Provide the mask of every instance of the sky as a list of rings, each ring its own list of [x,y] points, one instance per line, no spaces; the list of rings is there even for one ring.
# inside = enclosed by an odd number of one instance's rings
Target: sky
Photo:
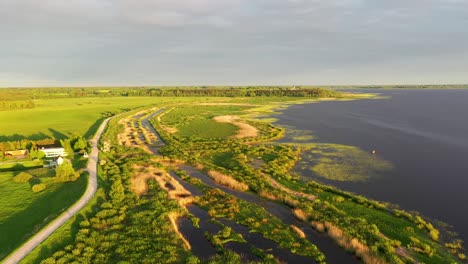
[[[29,86],[99,86],[122,85],[285,85],[408,84],[468,84],[468,0],[161,0],[0,0],[0,87]]]

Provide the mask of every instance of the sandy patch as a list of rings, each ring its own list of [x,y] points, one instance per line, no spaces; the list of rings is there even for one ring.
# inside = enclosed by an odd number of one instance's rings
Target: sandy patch
[[[302,238],[306,238],[306,235],[305,234],[301,229],[294,225],[291,225],[291,228]]]
[[[189,242],[178,229],[177,221],[179,217],[179,216],[176,212],[172,212],[168,214],[169,221],[171,222],[171,226],[172,225],[174,230],[179,236],[182,240],[184,243],[186,251],[187,250],[191,250],[191,246]]]
[[[182,185],[165,171],[163,169],[151,166],[133,165],[134,173],[131,182],[131,188],[138,196],[145,194],[148,190],[147,180],[154,179],[162,189],[168,193],[168,197],[177,201],[179,205],[185,208],[184,206],[193,202],[193,197],[189,191],[185,189]],[[177,225],[177,221],[181,214],[175,211],[168,214],[168,218],[175,232],[182,240],[187,251],[191,249],[191,245],[179,230]]]
[[[132,190],[138,195],[145,194],[148,190],[147,180],[153,179],[157,182],[161,189],[165,190],[168,194],[168,197],[178,201],[179,205],[184,206],[193,202],[193,197],[189,191],[185,189],[182,185],[169,174],[165,171],[159,168],[153,167],[147,167],[135,165],[134,168],[135,172],[131,180]]]
[[[239,121],[239,117],[231,115],[227,115],[223,116],[218,116],[213,118],[216,122],[223,123],[229,123],[239,127],[239,129],[236,134],[235,136],[236,138],[253,137],[257,137],[258,133],[258,131],[256,128],[249,124]]]
[[[168,132],[168,133],[173,134],[178,132],[177,128],[164,125],[163,124],[161,121],[161,119],[162,117],[170,112],[176,108],[174,107],[164,112],[157,116],[157,119],[162,128]]]

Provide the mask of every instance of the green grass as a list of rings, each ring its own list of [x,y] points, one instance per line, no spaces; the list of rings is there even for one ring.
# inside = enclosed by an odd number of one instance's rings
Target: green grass
[[[0,171],[21,170],[23,170],[29,168],[33,168],[42,167],[44,164],[45,163],[41,160],[34,160],[32,161],[28,160],[26,161],[22,161],[14,162],[16,161],[1,162],[0,165]]]
[[[440,250],[440,246],[429,238],[426,232],[417,228],[417,225],[403,218],[393,216],[387,212],[366,207],[348,200],[342,203],[334,203],[338,208],[344,210],[349,215],[365,218],[369,223],[373,223],[378,227],[381,232],[389,238],[401,241],[404,247],[410,243],[409,237],[413,236],[434,248],[438,249],[438,254],[435,254],[430,258],[422,254],[417,254],[418,260],[422,260],[428,263],[448,263],[448,260],[454,258],[442,250]],[[412,227],[413,232],[408,231],[407,227]]]
[[[80,177],[76,182],[62,183],[54,183],[52,177],[35,178],[32,182],[41,182],[47,185],[45,192],[33,193],[31,189],[31,183],[15,183],[10,179],[16,174],[12,172],[4,172],[0,174],[0,192],[3,196],[0,200],[0,260],[5,257],[28,239],[34,233],[44,226],[76,201],[82,194],[86,187],[87,176]],[[46,174],[48,172],[40,171],[38,173]],[[35,171],[32,175],[38,175]]]
[[[32,109],[28,109],[7,111],[0,111],[0,141],[5,141],[18,140],[24,138],[35,140],[50,137],[61,139],[66,138],[74,134],[91,137],[94,133],[102,120],[102,113],[107,112],[121,112],[127,109],[166,102],[171,98],[137,97],[116,97],[114,98],[75,98],[42,100],[36,100],[36,108]],[[171,100],[174,101],[184,101],[184,99]]]
[[[162,117],[161,120],[165,125],[177,128],[177,135],[183,137],[191,137],[199,139],[226,138],[234,135],[238,129],[237,127],[231,124],[215,122],[212,118],[214,117],[224,115],[235,115],[248,108],[244,106],[201,106],[191,105],[189,106],[181,106],[174,109]]]

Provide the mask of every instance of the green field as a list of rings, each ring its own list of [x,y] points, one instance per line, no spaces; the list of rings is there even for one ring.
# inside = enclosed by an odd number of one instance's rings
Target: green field
[[[126,110],[144,106],[155,105],[170,102],[175,103],[189,100],[193,101],[195,98],[166,98],[144,97],[105,97],[101,98],[92,97],[88,98],[43,99],[36,100],[36,108],[5,111],[0,111],[0,141],[8,141],[19,140],[24,138],[35,140],[52,137],[51,138],[61,139],[69,137],[74,134],[83,136],[90,138],[94,133],[103,119],[103,113],[108,112],[118,113]],[[209,98],[203,98],[202,101]]]
[[[222,115],[238,114],[238,113],[247,108],[240,106],[198,106],[191,105],[187,106],[182,106],[178,107],[164,115],[161,119],[166,125],[177,128],[176,135],[183,137],[191,137],[200,139],[221,138],[226,138],[235,134],[238,129],[237,127],[231,124],[217,122],[213,120],[214,117]]]
[[[0,162],[0,172],[3,171],[17,171],[26,169],[31,168],[35,168],[42,167],[45,163],[41,160],[24,160],[20,161],[10,161]]]
[[[76,182],[60,183],[54,183],[49,169],[36,169],[30,173],[36,176],[32,181],[25,183],[16,183],[11,180],[17,173],[11,172],[6,172],[0,173],[0,193],[2,193],[2,199],[0,199],[0,259],[2,259],[8,254],[25,241],[29,237],[71,205],[81,196],[86,187],[87,176],[80,177]],[[32,192],[31,187],[31,182],[42,182],[48,186],[44,191],[37,193]]]

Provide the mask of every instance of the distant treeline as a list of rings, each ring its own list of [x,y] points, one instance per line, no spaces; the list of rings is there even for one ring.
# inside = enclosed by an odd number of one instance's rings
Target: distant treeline
[[[264,96],[287,97],[319,97],[336,96],[340,93],[321,88],[313,87],[289,87],[272,86],[232,87],[211,87],[202,86],[198,87],[132,87],[92,88],[4,88],[0,89],[0,101],[29,100],[39,99],[89,97],[105,97],[128,96],[144,96],[167,97],[229,97],[255,97]],[[13,102],[9,103],[5,103],[5,109],[13,109],[8,107],[18,103]],[[29,103],[28,106],[34,106]]]
[[[0,102],[0,111],[5,110],[24,109],[30,109],[35,108],[35,104],[33,100],[23,101],[9,101],[8,98],[6,98],[7,100]]]
[[[0,105],[1,109],[7,109],[34,108],[34,102],[29,100],[48,98],[105,97],[130,96],[184,97],[193,96],[210,96],[231,97],[240,96],[244,97],[267,96],[309,97],[326,96],[337,96],[337,93],[329,90],[348,88],[347,89],[380,89],[400,88],[435,89],[459,89],[468,88],[468,85],[364,85],[359,86],[254,86],[152,86],[130,87],[62,87],[40,88],[0,88],[0,102],[6,101],[25,100],[28,101],[16,103],[16,108],[14,103],[10,104]]]

